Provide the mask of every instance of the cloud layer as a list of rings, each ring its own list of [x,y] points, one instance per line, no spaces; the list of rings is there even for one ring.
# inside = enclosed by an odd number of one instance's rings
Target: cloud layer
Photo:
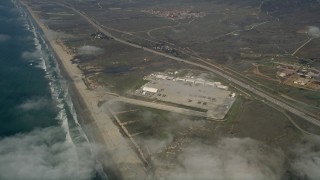
[[[49,104],[48,100],[39,98],[34,98],[36,99],[30,99],[26,101],[17,107],[20,109],[24,111],[34,110],[38,110],[42,108],[47,105]]]
[[[36,130],[30,133],[17,135],[12,137],[8,137],[0,140],[0,179],[7,180],[16,179],[14,180],[25,179],[68,179],[90,179],[94,171],[94,161],[88,154],[82,154],[80,158],[76,152],[83,150],[84,151],[88,148],[84,145],[79,145],[76,150],[73,145],[64,141],[57,141],[58,135],[62,133],[61,129],[52,127],[40,130]]]
[[[284,162],[283,153],[279,150],[275,150],[254,140],[247,138],[242,139],[236,138],[224,138],[214,146],[206,145],[202,143],[194,143],[185,148],[185,150],[178,157],[178,166],[165,172],[164,179],[194,179],[233,180],[280,180],[284,170],[283,166]]]
[[[308,138],[299,144],[296,145],[293,149],[294,154],[297,156],[293,162],[292,164],[292,168],[295,173],[302,178],[306,178],[310,180],[319,180],[320,178],[320,137],[311,137],[313,138]]]

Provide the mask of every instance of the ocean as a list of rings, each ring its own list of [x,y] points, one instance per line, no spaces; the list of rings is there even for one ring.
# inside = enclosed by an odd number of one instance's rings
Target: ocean
[[[42,34],[28,14],[19,4],[13,0],[0,0],[0,101],[1,105],[0,110],[0,179],[46,179],[50,177],[53,179],[106,179],[102,172],[101,167],[94,158],[91,146],[77,119],[76,113],[68,91],[68,84],[61,74],[57,61]]]

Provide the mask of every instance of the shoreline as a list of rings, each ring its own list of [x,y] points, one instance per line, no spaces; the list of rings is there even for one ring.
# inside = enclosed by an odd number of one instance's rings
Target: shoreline
[[[26,10],[33,20],[38,28],[43,34],[57,61],[61,74],[68,83],[68,90],[76,111],[78,120],[87,136],[90,142],[88,143],[99,143],[104,145],[103,152],[98,155],[95,159],[99,159],[103,166],[103,170],[106,172],[108,177],[112,179],[144,179],[147,175],[146,171],[141,162],[138,156],[130,146],[125,138],[121,134],[118,128],[103,110],[99,109],[98,104],[100,94],[96,92],[87,89],[87,87],[82,79],[83,74],[76,64],[73,64],[71,60],[73,59],[74,55],[67,51],[66,47],[60,39],[54,39],[52,40],[47,38],[46,34],[49,28],[44,25],[28,5],[24,1],[19,1]],[[123,148],[126,153],[125,155],[122,150]]]

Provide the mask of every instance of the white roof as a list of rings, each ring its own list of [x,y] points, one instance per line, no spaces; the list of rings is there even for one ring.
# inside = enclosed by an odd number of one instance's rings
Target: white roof
[[[223,89],[228,89],[228,86],[218,85],[217,86],[218,88]]]
[[[206,85],[214,85],[212,86],[217,85],[213,82],[206,82]]]
[[[143,91],[145,91],[155,93],[159,90],[158,89],[150,87],[143,87]]]
[[[183,78],[176,78],[177,81],[185,81],[185,79]]]
[[[189,78],[185,80],[188,82],[194,82],[196,80],[192,79]]]
[[[169,76],[163,75],[156,75],[156,78],[163,79],[165,79]]]

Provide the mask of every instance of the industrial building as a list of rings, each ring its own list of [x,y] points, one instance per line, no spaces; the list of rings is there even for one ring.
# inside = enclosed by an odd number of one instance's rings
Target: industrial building
[[[194,79],[187,78],[186,81],[187,82],[193,83],[194,85],[195,81]]]
[[[221,85],[217,85],[217,88],[225,90],[228,90],[228,86]]]
[[[157,88],[147,87],[143,87],[143,89],[141,89],[145,92],[156,93],[158,92],[158,89]]]
[[[197,78],[195,82],[195,84],[205,85],[205,80],[201,79],[202,78]]]
[[[206,82],[205,85],[208,86],[216,87],[216,84],[213,82]]]

